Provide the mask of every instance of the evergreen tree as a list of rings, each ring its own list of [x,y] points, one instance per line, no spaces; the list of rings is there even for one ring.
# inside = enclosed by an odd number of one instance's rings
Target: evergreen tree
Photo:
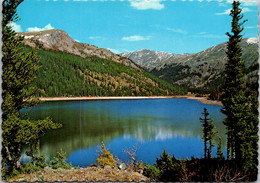
[[[214,140],[216,133],[215,125],[214,122],[210,116],[209,118],[209,114],[206,108],[204,108],[204,112],[202,113],[203,117],[204,118],[200,118],[201,124],[202,122],[203,131],[204,149],[204,158],[211,158],[212,156],[212,148],[213,148],[215,144],[214,145]]]
[[[211,158],[212,156],[212,149],[215,145],[214,143],[214,139],[217,133],[215,125],[213,120],[210,116],[208,127],[208,141],[209,145],[208,154],[208,158]]]
[[[37,142],[41,135],[43,135],[45,130],[61,127],[60,125],[53,122],[48,118],[42,120],[34,121],[24,118],[22,119],[19,112],[21,108],[35,106],[39,101],[39,99],[33,97],[35,90],[34,86],[28,87],[29,84],[32,83],[35,78],[35,73],[39,68],[39,59],[34,51],[29,52],[25,52],[21,46],[22,37],[16,37],[16,33],[12,29],[9,23],[18,20],[16,10],[18,6],[23,0],[5,0],[3,3],[2,38],[3,43],[2,50],[2,64],[3,62],[2,71],[3,69],[2,78],[2,98],[3,96],[2,109],[3,113],[2,118],[2,167],[11,169],[11,171],[16,168],[20,168],[21,147],[25,144],[32,144]]]
[[[251,170],[256,171],[257,163],[257,144],[258,138],[257,134],[258,130],[257,124],[258,124],[257,114],[258,114],[257,110],[258,102],[254,102],[253,98],[257,98],[248,95],[246,91],[246,85],[244,77],[245,63],[241,58],[242,54],[241,48],[239,44],[242,38],[242,32],[244,28],[242,26],[247,20],[241,21],[243,19],[242,10],[239,6],[240,4],[237,0],[232,3],[233,9],[231,10],[230,15],[232,18],[232,22],[231,24],[232,28],[231,33],[226,33],[229,38],[227,46],[227,52],[226,52],[228,60],[225,66],[225,83],[223,87],[223,94],[221,100],[224,106],[222,111],[226,116],[224,123],[227,129],[227,153],[228,159],[235,159],[238,166],[242,167],[246,171]]]
[[[207,153],[208,149],[207,146],[208,138],[208,134],[209,130],[208,132],[209,120],[209,114],[206,108],[204,108],[204,112],[202,113],[203,117],[204,118],[200,118],[200,120],[202,124],[203,129],[203,133],[204,149],[204,158],[207,158]]]
[[[218,139],[217,155],[217,157],[222,159],[223,157],[224,159],[224,154],[222,150],[223,146],[222,144],[222,140],[220,136]]]

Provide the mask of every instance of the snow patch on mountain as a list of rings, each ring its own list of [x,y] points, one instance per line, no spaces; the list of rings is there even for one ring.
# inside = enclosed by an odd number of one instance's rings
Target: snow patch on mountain
[[[248,38],[246,42],[249,44],[255,44],[259,43],[259,38]]]

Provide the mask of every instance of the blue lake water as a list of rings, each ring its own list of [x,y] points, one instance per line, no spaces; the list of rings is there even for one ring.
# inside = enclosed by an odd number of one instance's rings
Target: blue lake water
[[[203,104],[195,100],[185,99],[145,99],[141,100],[112,100],[78,101],[46,102],[32,109],[26,109],[21,112],[29,112],[30,118],[39,119],[49,116],[56,122],[63,123],[63,128],[49,132],[40,141],[41,146],[40,149],[41,153],[45,153],[48,159],[52,158],[61,149],[67,152],[67,162],[71,162],[75,166],[79,166],[84,167],[96,162],[98,147],[103,141],[113,154],[123,161],[128,161],[129,159],[124,150],[133,148],[135,145],[137,148],[136,156],[138,160],[142,160],[144,163],[153,164],[165,149],[169,154],[179,158],[203,157],[203,151],[202,128],[199,119],[202,116],[203,108],[207,108],[216,125],[219,134],[223,139],[225,145],[225,128],[222,122],[225,116],[220,112],[221,106]],[[21,161],[26,161],[26,157],[24,154]],[[216,148],[213,148],[213,155],[215,155]]]

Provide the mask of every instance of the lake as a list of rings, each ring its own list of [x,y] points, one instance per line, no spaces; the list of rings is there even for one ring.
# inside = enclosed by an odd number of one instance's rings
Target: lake
[[[33,119],[42,119],[49,116],[56,122],[62,123],[63,127],[60,129],[50,131],[40,140],[40,152],[46,154],[48,160],[54,156],[61,149],[67,153],[67,162],[71,162],[73,166],[86,167],[96,162],[98,147],[103,141],[113,154],[123,161],[128,161],[129,159],[124,150],[137,147],[137,160],[141,160],[145,163],[152,164],[156,162],[156,158],[160,156],[164,148],[170,155],[174,155],[177,158],[203,157],[203,151],[202,128],[199,119],[202,116],[203,108],[207,108],[216,125],[219,134],[223,139],[225,145],[225,127],[222,122],[225,116],[220,112],[221,106],[203,104],[195,100],[187,99],[139,99],[137,100],[102,100],[80,101],[68,101],[46,102],[36,107],[29,109],[24,109],[20,112],[29,112],[29,117]],[[28,161],[28,157],[22,155],[22,162]],[[213,148],[213,154],[215,157],[216,148]]]

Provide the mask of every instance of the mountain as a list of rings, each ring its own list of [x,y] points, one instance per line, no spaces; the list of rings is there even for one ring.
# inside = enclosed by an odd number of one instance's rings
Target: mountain
[[[34,95],[41,97],[56,97],[63,96],[67,97],[86,96],[157,96],[168,95],[185,94],[187,91],[181,87],[175,86],[164,81],[137,66],[130,60],[114,54],[108,50],[99,48],[92,45],[79,43],[70,38],[64,31],[58,30],[50,30],[48,31],[22,33],[18,33],[24,37],[23,43],[25,51],[29,51],[33,48],[37,48],[37,53],[40,57],[40,62],[41,68],[36,74],[36,80],[31,84],[40,90]]]
[[[43,48],[41,49],[56,51],[65,52],[79,56],[84,58],[92,56],[96,56],[100,58],[106,59],[114,61],[118,63],[122,63],[127,66],[130,66],[136,69],[140,69],[132,61],[128,59],[115,54],[110,51],[110,50],[102,48],[99,48],[95,46],[88,44],[80,43],[74,40],[65,32],[61,30],[55,29],[50,30],[41,31],[33,32],[25,32],[17,33],[17,35],[22,36],[24,37],[23,44],[33,48]]]
[[[160,69],[164,67],[165,65],[170,64],[175,62],[177,63],[178,62],[189,55],[191,54],[173,54],[164,52],[148,50],[147,49],[143,49],[138,51],[125,53],[119,54],[122,56],[128,58],[134,62],[138,65],[147,70],[150,71],[155,68]]]
[[[140,50],[135,52],[129,53],[124,53],[120,55],[130,59],[134,62],[155,75],[165,80],[174,84],[182,85],[191,88],[213,88],[217,85],[223,82],[223,74],[225,63],[227,62],[226,51],[226,47],[227,43],[223,43],[194,54],[173,54],[155,51],[147,50]],[[259,40],[255,38],[242,39],[241,45],[243,54],[242,58],[246,61],[246,67],[253,70],[249,71],[254,71],[255,75],[258,68],[258,46]]]

